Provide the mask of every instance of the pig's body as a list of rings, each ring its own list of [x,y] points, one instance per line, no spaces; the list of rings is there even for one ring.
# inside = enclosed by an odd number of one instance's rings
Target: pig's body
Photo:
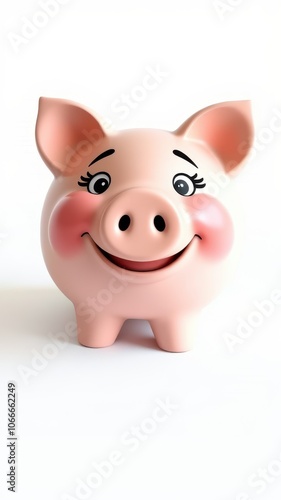
[[[74,304],[77,318],[79,340],[82,344],[93,347],[107,346],[114,342],[124,321],[129,318],[148,319],[159,346],[167,351],[183,351],[190,348],[196,319],[199,311],[217,294],[225,283],[232,258],[235,252],[233,218],[226,207],[227,201],[222,202],[208,194],[208,180],[211,174],[223,170],[226,164],[225,158],[217,155],[216,147],[206,148],[206,137],[198,141],[196,126],[199,114],[180,128],[176,133],[154,130],[132,130],[106,135],[98,123],[86,110],[66,101],[44,99],[37,125],[37,142],[41,154],[56,175],[46,199],[42,217],[42,248],[47,267],[56,284]],[[246,103],[224,103],[224,107],[234,114],[235,142],[251,138],[251,126]],[[45,139],[56,120],[62,120],[71,131],[60,140],[55,132]],[[231,144],[228,163],[239,164],[245,155]],[[225,137],[222,146],[222,154],[228,150]],[[69,116],[76,117],[75,124],[69,124]],[[193,126],[194,133],[186,137],[186,130],[191,131]]]

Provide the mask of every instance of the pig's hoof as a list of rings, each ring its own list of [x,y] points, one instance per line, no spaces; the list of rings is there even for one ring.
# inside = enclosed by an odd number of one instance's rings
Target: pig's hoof
[[[115,341],[119,333],[122,326],[123,322],[120,318],[108,317],[99,314],[91,323],[87,323],[81,318],[77,315],[77,321],[78,339],[79,343],[86,347],[97,348],[107,347],[112,345]]]
[[[189,351],[194,347],[195,328],[194,326],[195,318],[177,318],[174,322],[170,319],[162,320],[163,319],[151,321],[151,325],[157,344],[159,348],[168,352],[173,352],[177,353]]]

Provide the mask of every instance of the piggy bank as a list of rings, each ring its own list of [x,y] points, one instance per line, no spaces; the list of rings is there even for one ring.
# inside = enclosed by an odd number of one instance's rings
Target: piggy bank
[[[76,314],[78,339],[82,345],[90,347],[105,347],[113,343],[126,319],[148,319],[159,348],[171,352],[181,352],[191,349],[199,311],[215,297],[226,283],[235,251],[235,220],[231,206],[228,201],[234,171],[238,171],[251,147],[253,130],[249,101],[225,102],[210,106],[194,114],[174,132],[152,129],[136,129],[108,132],[88,109],[71,101],[41,97],[36,127],[36,139],[39,152],[54,177],[43,207],[41,230],[42,251],[49,273],[62,292],[73,302]],[[215,176],[220,174],[230,179],[226,189],[218,193],[211,192],[208,187]]]

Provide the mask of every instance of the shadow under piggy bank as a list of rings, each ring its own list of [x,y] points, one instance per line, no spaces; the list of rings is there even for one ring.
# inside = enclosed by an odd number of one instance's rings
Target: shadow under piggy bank
[[[17,288],[0,290],[0,298],[1,310],[0,314],[1,330],[1,343],[9,358],[17,358],[16,352],[29,351],[51,340],[55,340],[69,343],[85,350],[85,347],[80,345],[77,338],[77,328],[74,308],[70,301],[56,288]],[[148,322],[141,320],[126,320],[116,340],[116,346],[121,344],[136,345],[145,348],[160,350],[157,345]]]

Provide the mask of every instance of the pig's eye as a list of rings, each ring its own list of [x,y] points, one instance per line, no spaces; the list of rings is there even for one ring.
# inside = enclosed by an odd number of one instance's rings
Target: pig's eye
[[[90,180],[87,187],[88,191],[93,194],[100,194],[106,191],[108,188],[110,184],[111,180],[110,175],[104,172],[102,172],[94,175]]]
[[[109,174],[105,172],[100,172],[96,174],[90,174],[90,172],[87,172],[87,177],[81,176],[81,181],[78,181],[78,185],[81,186],[86,186],[88,191],[92,194],[101,194],[107,190],[111,182],[111,178]]]
[[[196,190],[196,189],[205,187],[206,185],[203,178],[198,179],[198,175],[197,173],[192,176],[182,173],[178,174],[176,174],[173,179],[173,186],[174,188],[180,195],[185,196],[190,196],[194,194]]]

